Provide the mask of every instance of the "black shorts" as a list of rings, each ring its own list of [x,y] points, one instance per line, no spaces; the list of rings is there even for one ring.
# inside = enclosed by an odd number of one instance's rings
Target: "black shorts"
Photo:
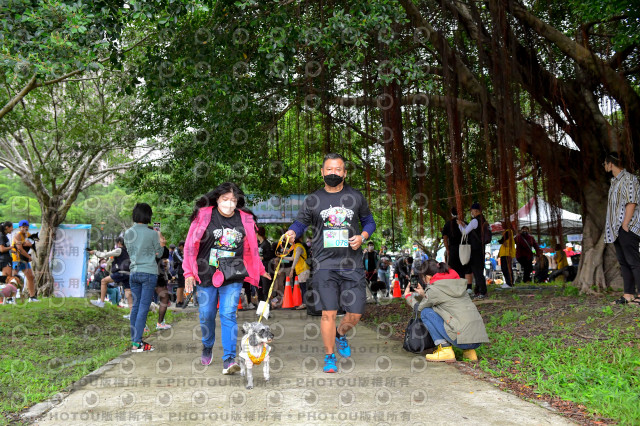
[[[129,278],[131,277],[127,274],[126,274],[118,272],[115,272],[110,274],[111,279],[117,284],[115,285],[120,285],[125,289],[130,289]]]
[[[363,269],[349,270],[338,270],[320,269],[315,271],[312,280],[313,289],[318,292],[322,310],[331,311],[335,311],[342,307],[345,312],[360,314],[364,314],[366,303],[366,281]]]
[[[7,266],[12,267],[12,261],[9,257],[9,259],[0,259],[0,270],[4,269]]]
[[[168,283],[168,282],[164,275],[159,275],[157,280],[156,287],[156,288],[161,287],[167,287]]]
[[[177,287],[175,288],[185,288],[185,279],[183,274],[178,274],[177,279]]]

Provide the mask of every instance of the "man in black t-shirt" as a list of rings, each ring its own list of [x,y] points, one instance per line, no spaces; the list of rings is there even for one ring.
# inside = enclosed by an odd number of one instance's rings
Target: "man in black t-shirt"
[[[347,174],[344,158],[338,154],[327,154],[324,159],[321,170],[325,186],[306,197],[294,223],[287,232],[291,242],[298,236],[302,236],[307,226],[312,226],[313,276],[313,289],[318,292],[322,311],[321,331],[325,350],[325,361],[324,372],[335,373],[337,369],[334,346],[342,357],[349,357],[351,353],[345,334],[358,323],[364,311],[366,300],[366,283],[362,262],[362,255],[359,249],[375,230],[376,224],[363,194],[343,182]],[[339,307],[343,308],[346,313],[339,326],[335,327],[336,314]]]

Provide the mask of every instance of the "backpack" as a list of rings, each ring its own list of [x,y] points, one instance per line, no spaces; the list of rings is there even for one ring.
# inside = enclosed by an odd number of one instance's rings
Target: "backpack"
[[[414,316],[410,320],[406,328],[403,345],[403,349],[409,352],[416,353],[420,353],[428,349],[435,347],[433,340],[429,333],[427,328],[422,321],[418,311],[419,303],[416,303],[414,307]]]
[[[492,235],[491,228],[489,222],[485,220],[484,223],[482,231],[482,243],[485,245],[491,243]]]

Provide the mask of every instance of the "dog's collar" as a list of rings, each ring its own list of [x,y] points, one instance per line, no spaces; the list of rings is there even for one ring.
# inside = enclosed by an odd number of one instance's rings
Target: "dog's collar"
[[[267,351],[267,345],[263,343],[263,348],[261,354],[259,358],[254,357],[251,353],[250,351],[247,351],[249,359],[251,360],[254,365],[260,365],[263,361],[266,355]]]

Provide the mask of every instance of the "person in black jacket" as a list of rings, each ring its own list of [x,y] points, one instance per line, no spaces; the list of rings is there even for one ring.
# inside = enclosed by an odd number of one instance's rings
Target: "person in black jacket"
[[[484,299],[487,294],[487,287],[484,272],[485,247],[484,240],[485,225],[486,219],[484,218],[480,204],[476,202],[471,205],[471,214],[473,218],[467,225],[462,220],[458,219],[459,228],[463,235],[469,235],[469,242],[471,245],[471,257],[469,263],[475,282],[475,294],[474,299]]]
[[[165,323],[164,319],[170,300],[168,289],[168,283],[170,275],[169,270],[168,259],[170,254],[168,249],[165,245],[161,258],[156,260],[158,264],[158,277],[155,290],[158,297],[159,304],[158,315],[158,321],[156,325],[156,330],[163,330],[170,329],[171,325]]]
[[[466,277],[468,281],[467,289],[470,294],[471,292],[470,276],[471,272],[470,264],[462,265],[459,254],[459,248],[462,238],[462,233],[458,226],[458,216],[456,207],[451,207],[451,215],[452,219],[446,223],[441,232],[443,237],[443,240],[446,251],[446,255],[445,260],[449,267],[458,273],[460,277]]]

